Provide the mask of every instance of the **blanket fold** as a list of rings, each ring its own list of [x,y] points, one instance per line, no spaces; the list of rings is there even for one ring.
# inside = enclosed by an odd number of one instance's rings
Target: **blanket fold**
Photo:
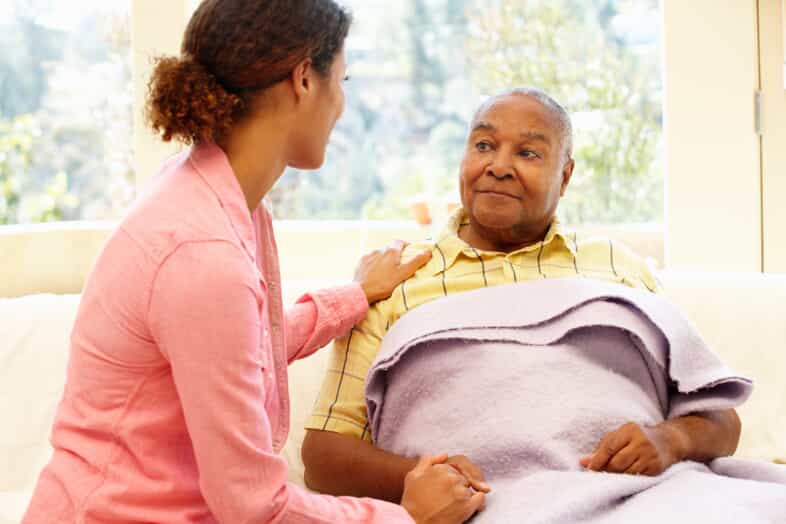
[[[777,466],[725,458],[708,466],[690,462],[675,465],[657,478],[583,472],[578,458],[592,452],[604,436],[628,421],[650,426],[688,413],[737,407],[751,395],[752,382],[728,369],[678,310],[661,297],[615,284],[581,279],[561,279],[487,288],[452,296],[420,306],[400,319],[386,336],[365,384],[370,427],[377,446],[404,456],[444,452],[467,455],[482,468],[495,490],[478,522],[628,522],[661,522],[710,489],[725,497],[717,522],[737,522],[728,516],[750,515],[745,522],[786,522],[786,474]],[[703,522],[716,522],[706,516],[717,510],[716,504],[702,503],[680,516],[691,515]]]

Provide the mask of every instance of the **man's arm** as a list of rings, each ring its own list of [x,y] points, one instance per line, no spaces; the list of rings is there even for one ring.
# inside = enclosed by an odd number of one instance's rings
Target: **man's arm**
[[[741,423],[735,409],[698,413],[668,420],[654,427],[644,427],[630,423],[605,436],[592,455],[580,458],[580,463],[589,470],[635,474],[658,475],[675,463],[684,460],[689,460],[706,463],[716,458],[732,455],[737,448],[741,430]]]
[[[349,334],[334,344],[324,381],[312,415],[306,425],[307,433],[302,449],[306,482],[312,489],[334,495],[354,495],[398,502],[401,498],[406,474],[417,465],[417,457],[400,457],[375,448],[371,442],[365,404],[364,383],[370,367],[376,356],[387,326],[390,322],[390,316],[385,310],[385,302],[380,302],[371,307],[365,320],[353,328]],[[463,475],[477,491],[487,492],[490,488],[485,484],[482,472],[464,456],[452,456],[446,462]],[[437,454],[443,450],[432,450]]]
[[[370,497],[397,503],[401,500],[404,486],[404,477],[417,465],[417,459],[402,457],[389,453],[377,448],[370,443],[353,436],[345,435],[329,431],[307,430],[302,449],[303,460],[306,465],[305,478],[306,485],[313,490],[336,496]]]
[[[305,480],[309,488],[324,493],[337,496],[369,497],[398,503],[401,499],[407,474],[417,465],[418,459],[399,456],[377,448],[373,444],[355,437],[328,431],[307,430],[302,449],[303,460],[306,465]],[[483,472],[464,455],[456,455],[448,458],[446,463],[463,476],[474,490],[478,492],[488,493],[491,489],[485,482]]]
[[[691,460],[699,462],[708,462],[716,458],[731,455],[736,451],[739,441],[741,430],[741,422],[738,415],[734,409],[728,409],[684,416],[660,424],[672,433],[673,444],[681,460]]]

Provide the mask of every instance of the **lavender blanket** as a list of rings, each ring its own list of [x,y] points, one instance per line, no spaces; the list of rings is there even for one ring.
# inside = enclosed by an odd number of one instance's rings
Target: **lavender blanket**
[[[480,523],[745,523],[786,522],[786,467],[732,458],[714,460],[709,466],[693,462],[678,463],[656,478],[582,471],[578,458],[591,453],[605,434],[628,422],[651,425],[696,411],[729,408],[740,405],[751,394],[752,382],[730,371],[708,347],[681,313],[661,297],[614,284],[578,279],[563,279],[495,287],[459,294],[418,307],[400,319],[387,335],[367,381],[366,391],[369,419],[377,447],[408,456],[442,452],[466,455],[482,468],[493,489],[486,510],[472,522]]]

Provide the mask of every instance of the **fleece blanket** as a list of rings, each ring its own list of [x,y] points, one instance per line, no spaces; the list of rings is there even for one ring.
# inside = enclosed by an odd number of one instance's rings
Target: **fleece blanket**
[[[740,405],[752,392],[752,382],[727,368],[676,308],[659,296],[610,283],[580,279],[562,279],[495,287],[454,295],[424,305],[404,315],[387,334],[366,383],[366,396],[370,427],[377,446],[400,455],[413,456],[443,452],[466,455],[483,470],[492,489],[486,508],[472,522],[489,523],[758,523],[786,522],[786,467],[734,458],[718,459],[707,465],[685,460],[654,477],[583,471],[578,458],[591,453],[606,434],[629,422],[650,426],[697,411],[731,408]]]

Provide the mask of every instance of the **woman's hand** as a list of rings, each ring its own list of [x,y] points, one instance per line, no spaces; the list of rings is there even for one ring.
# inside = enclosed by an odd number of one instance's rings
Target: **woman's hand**
[[[482,509],[485,503],[485,493],[473,491],[468,480],[452,466],[447,464],[448,454],[433,457],[422,457],[415,468],[406,476],[404,491],[401,504],[409,513],[417,524],[460,524],[471,518],[476,512]]]
[[[402,251],[408,245],[401,241],[396,241],[385,248],[377,250],[363,257],[356,271],[354,280],[361,285],[367,297],[369,304],[388,298],[399,284],[410,277],[431,258],[431,252],[427,251],[419,254],[409,262],[402,265],[401,260]]]
[[[479,491],[487,494],[490,490],[489,486],[485,481],[485,477],[481,469],[473,463],[472,463],[470,459],[463,455],[450,456],[445,463],[451,466],[464,476],[475,491]]]

